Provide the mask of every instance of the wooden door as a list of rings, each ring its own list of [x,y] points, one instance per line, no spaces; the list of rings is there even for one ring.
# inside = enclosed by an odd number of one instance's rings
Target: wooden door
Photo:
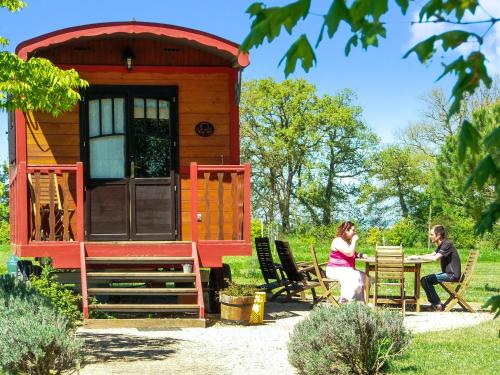
[[[92,87],[86,92],[82,109],[82,135],[82,151],[87,161],[86,186],[86,239],[91,241],[128,240],[175,240],[177,236],[178,217],[176,184],[178,167],[177,138],[176,89],[171,87],[159,88],[135,87]]]

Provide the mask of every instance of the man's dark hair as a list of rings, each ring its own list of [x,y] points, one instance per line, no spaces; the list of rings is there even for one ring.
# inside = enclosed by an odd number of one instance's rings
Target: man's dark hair
[[[440,225],[436,225],[432,228],[435,234],[441,236],[439,237],[443,239],[446,238],[446,232],[444,226]]]

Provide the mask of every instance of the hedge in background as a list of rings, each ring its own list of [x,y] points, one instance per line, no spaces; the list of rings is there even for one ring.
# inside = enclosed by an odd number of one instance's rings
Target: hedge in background
[[[410,333],[404,328],[403,319],[400,313],[374,309],[358,303],[349,303],[340,307],[326,306],[320,306],[313,310],[310,315],[295,326],[288,345],[289,359],[291,364],[304,374],[349,374],[368,375],[377,374],[384,370],[388,361],[393,358],[402,354],[410,344],[411,338]]]
[[[56,311],[48,299],[41,295],[32,287],[24,283],[19,282],[7,275],[1,275],[0,283],[0,370],[8,374],[24,373],[38,375],[54,373],[58,374],[65,370],[73,368],[81,355],[82,342],[76,338],[68,319]]]

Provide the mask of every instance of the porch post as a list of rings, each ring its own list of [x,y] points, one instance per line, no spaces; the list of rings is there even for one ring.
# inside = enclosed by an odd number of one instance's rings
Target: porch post
[[[250,231],[251,225],[251,218],[250,195],[250,175],[251,171],[249,163],[245,163],[244,166],[245,167],[244,172],[244,228],[243,237],[244,241],[248,243],[251,242],[251,235]]]
[[[83,166],[83,162],[76,162],[76,179],[77,201],[77,236],[76,238],[78,242],[83,242],[85,237],[84,236],[84,185]]]
[[[198,210],[197,205],[197,182],[198,168],[196,162],[190,162],[190,171],[191,193],[191,242],[197,242],[198,240],[197,214]]]

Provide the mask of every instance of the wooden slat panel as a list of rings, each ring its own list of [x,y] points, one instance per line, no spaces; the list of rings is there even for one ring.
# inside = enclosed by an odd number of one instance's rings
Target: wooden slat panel
[[[49,236],[49,240],[51,241],[55,241],[55,203],[54,199],[55,195],[55,176],[54,172],[50,172],[49,175],[49,229],[50,231]]]
[[[232,198],[232,214],[233,218],[232,222],[233,226],[232,235],[232,239],[235,240],[238,238],[238,217],[237,213],[238,207],[238,193],[237,172],[232,172],[231,175]]]
[[[205,216],[206,214],[205,221],[205,238],[207,239],[211,239],[211,235],[210,226],[211,222],[210,217],[209,211],[210,213],[210,200],[209,189],[210,177],[210,173],[204,173],[205,189]]]
[[[68,173],[64,172],[62,177],[63,205],[63,241],[68,241],[70,240],[69,231],[69,200],[68,177]]]
[[[36,171],[35,176],[35,186],[34,190],[35,208],[35,240],[40,241],[41,239],[41,217],[40,208],[41,210],[40,201],[40,173]]]
[[[223,183],[224,173],[219,172],[218,174],[217,172],[219,186],[218,184],[218,196],[219,218],[219,226],[218,237],[219,241],[224,239],[224,185]]]

